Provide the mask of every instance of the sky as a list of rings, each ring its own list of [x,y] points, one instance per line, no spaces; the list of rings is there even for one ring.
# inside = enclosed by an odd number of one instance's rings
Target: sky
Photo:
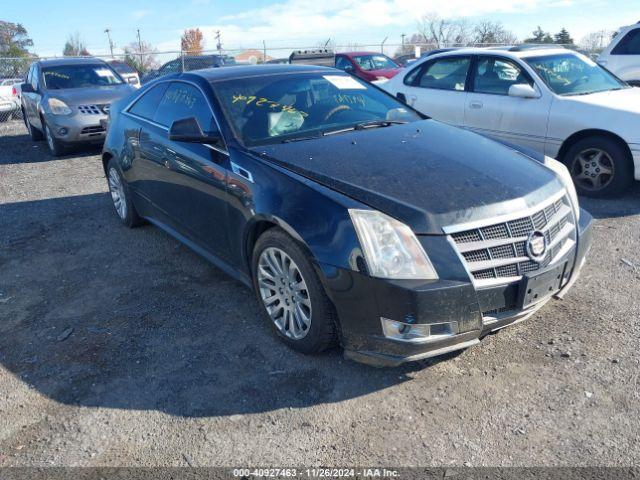
[[[416,31],[416,23],[423,15],[435,12],[442,17],[464,18],[472,22],[484,19],[499,21],[523,40],[539,25],[554,34],[565,26],[576,41],[592,31],[611,30],[640,21],[640,0],[348,0],[238,0],[232,1],[210,0],[140,0],[109,0],[105,2],[69,0],[41,0],[27,3],[38,7],[26,8],[23,2],[2,0],[0,20],[21,23],[34,41],[33,52],[41,56],[60,55],[67,37],[77,31],[93,55],[106,54],[109,50],[105,29],[109,27],[117,52],[136,39],[136,29],[140,30],[141,38],[161,51],[178,50],[183,29],[199,27],[204,32],[206,49],[215,49],[214,35],[217,30],[221,32],[223,47],[232,50],[263,47],[263,40],[271,56],[287,56],[293,47],[312,47],[330,38],[336,45],[378,45],[388,36],[387,44],[400,44],[402,33],[410,35]]]

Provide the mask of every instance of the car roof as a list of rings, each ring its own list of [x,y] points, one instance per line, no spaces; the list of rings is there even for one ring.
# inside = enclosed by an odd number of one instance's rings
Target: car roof
[[[296,64],[264,64],[262,65],[245,65],[204,69],[191,71],[184,74],[197,75],[205,79],[210,82],[233,79],[238,79],[256,76],[285,74],[296,73],[323,72],[337,74],[344,74],[344,72],[330,67]]]
[[[571,53],[578,53],[573,50],[568,49],[561,46],[546,46],[523,45],[519,46],[489,47],[468,47],[440,53],[425,58],[433,59],[441,56],[478,55],[500,54],[502,56],[515,59],[544,56],[548,56]]]
[[[352,56],[373,55],[384,55],[384,54],[380,52],[370,51],[354,51],[350,52],[339,52],[335,54],[339,55]]]
[[[107,63],[101,59],[93,57],[89,57],[73,58],[68,57],[66,58],[62,58],[46,59],[38,60],[37,63],[42,66],[56,66],[79,65],[94,65],[97,63]]]

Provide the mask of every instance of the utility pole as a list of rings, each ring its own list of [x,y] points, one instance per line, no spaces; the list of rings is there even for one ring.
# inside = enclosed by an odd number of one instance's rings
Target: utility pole
[[[141,38],[140,31],[141,30],[137,29],[137,36],[139,48],[140,58],[140,67],[142,70],[144,62],[143,61],[143,52]]]
[[[381,53],[384,54],[384,45],[388,38],[388,36],[382,41],[381,46]]]
[[[217,30],[216,33],[215,38],[217,42],[216,45],[219,55],[222,55],[222,51],[221,34],[219,30]]]
[[[114,56],[113,51],[114,45],[112,41],[109,28],[104,29],[104,33],[106,33],[108,38],[109,46],[112,59]]]
[[[263,39],[263,56],[262,63],[266,63],[266,43]]]
[[[404,34],[401,34],[401,51],[403,55],[405,52],[404,48],[405,44],[405,40],[406,34],[402,33]]]

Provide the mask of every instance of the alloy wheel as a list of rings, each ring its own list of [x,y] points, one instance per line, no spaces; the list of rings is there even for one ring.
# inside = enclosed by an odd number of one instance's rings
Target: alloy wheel
[[[264,249],[259,258],[258,265],[257,280],[261,298],[268,314],[280,332],[289,338],[299,340],[305,337],[308,333],[311,325],[312,311],[311,301],[305,280],[298,266],[289,255],[279,248],[272,247]]]
[[[614,177],[614,162],[608,153],[601,149],[595,148],[592,148],[581,151],[573,160],[571,167],[571,173],[574,179],[584,190],[593,191],[601,190],[610,184]]]
[[[118,214],[123,221],[126,218],[127,208],[124,186],[118,173],[115,169],[111,167],[108,178],[109,188],[114,206]]]

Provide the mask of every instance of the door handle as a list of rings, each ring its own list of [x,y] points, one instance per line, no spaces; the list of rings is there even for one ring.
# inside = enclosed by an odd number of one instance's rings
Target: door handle
[[[483,103],[478,101],[472,101],[470,104],[470,108],[475,109],[482,109],[483,107]]]

